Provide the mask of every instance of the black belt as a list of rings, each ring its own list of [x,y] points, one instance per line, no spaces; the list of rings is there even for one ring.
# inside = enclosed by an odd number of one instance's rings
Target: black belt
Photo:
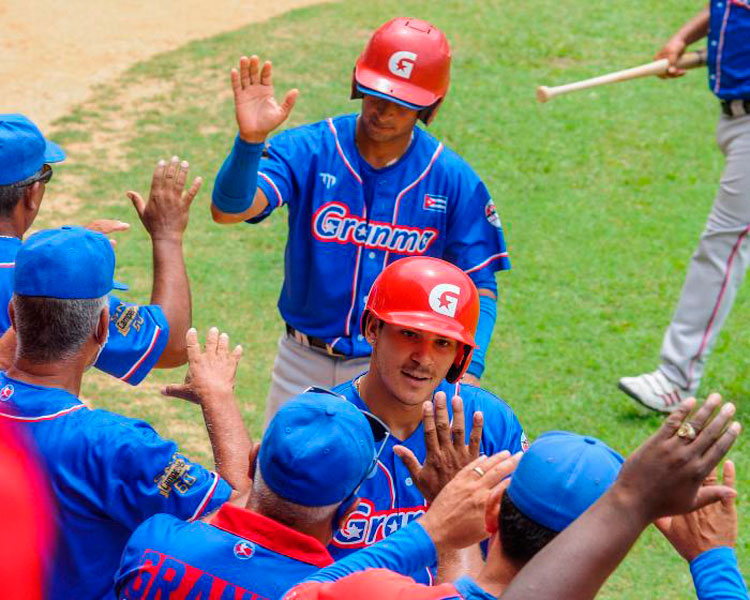
[[[287,323],[286,328],[287,336],[292,338],[299,343],[305,346],[321,351],[326,354],[333,357],[348,359],[350,357],[333,349],[332,345],[328,343],[323,339],[311,336],[297,330]]]
[[[721,104],[722,112],[727,116],[731,117],[742,116],[750,114],[750,100],[736,99],[729,101],[722,101]]]

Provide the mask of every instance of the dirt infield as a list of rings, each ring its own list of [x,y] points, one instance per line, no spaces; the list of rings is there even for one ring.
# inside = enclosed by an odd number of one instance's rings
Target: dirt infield
[[[114,78],[128,67],[155,54],[176,48],[191,40],[207,37],[270,18],[294,8],[320,2],[320,0],[142,0],[66,0],[62,3],[43,0],[1,0],[0,5],[0,55],[3,59],[0,68],[0,112],[24,112],[45,130],[54,119],[63,115],[75,104],[85,99],[91,86]]]

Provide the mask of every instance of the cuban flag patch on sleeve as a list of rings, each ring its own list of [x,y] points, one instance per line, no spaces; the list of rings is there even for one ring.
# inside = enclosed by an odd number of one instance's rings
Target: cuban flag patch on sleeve
[[[425,210],[437,212],[446,212],[447,208],[447,197],[438,195],[424,194],[423,207]]]

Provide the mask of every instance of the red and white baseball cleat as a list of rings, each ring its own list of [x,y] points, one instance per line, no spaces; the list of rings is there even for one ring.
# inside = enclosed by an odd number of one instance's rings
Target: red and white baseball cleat
[[[619,389],[644,406],[652,410],[664,413],[669,413],[676,409],[681,402],[689,396],[688,392],[667,378],[658,368],[656,371],[632,377],[625,377],[620,379],[618,385]]]

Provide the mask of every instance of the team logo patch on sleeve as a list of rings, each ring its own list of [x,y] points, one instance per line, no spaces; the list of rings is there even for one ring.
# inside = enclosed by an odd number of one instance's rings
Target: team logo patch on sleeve
[[[14,393],[14,388],[12,384],[6,384],[0,391],[0,401],[7,401]]]
[[[173,488],[180,494],[186,494],[198,478],[188,473],[192,465],[188,464],[185,458],[176,453],[172,455],[172,460],[164,470],[161,475],[154,480],[157,485],[160,494],[168,498]]]
[[[143,317],[139,315],[139,307],[127,305],[121,302],[115,310],[111,320],[115,325],[120,334],[127,336],[132,326],[138,332],[143,323]]]
[[[423,205],[424,210],[436,212],[446,212],[447,208],[447,197],[438,195],[424,194]]]
[[[246,560],[251,558],[255,553],[255,545],[250,542],[245,540],[241,540],[236,543],[233,550],[235,557],[241,560]]]
[[[501,220],[497,212],[496,207],[494,201],[490,198],[487,202],[485,206],[485,215],[488,222],[495,227],[499,229],[502,228]]]

